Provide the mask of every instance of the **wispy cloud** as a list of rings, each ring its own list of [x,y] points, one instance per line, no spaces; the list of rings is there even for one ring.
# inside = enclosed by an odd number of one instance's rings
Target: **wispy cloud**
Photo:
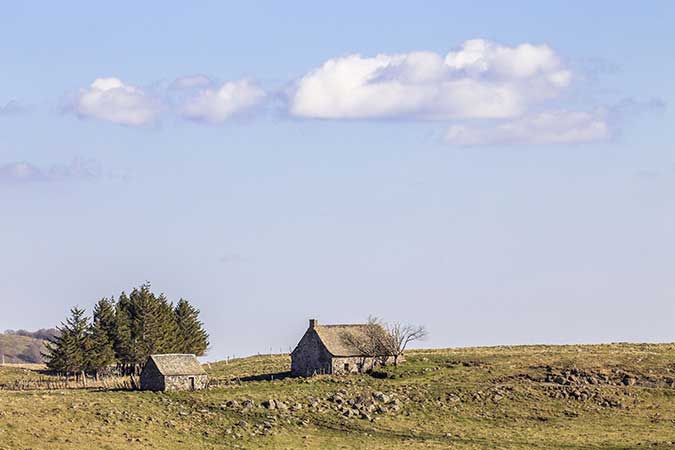
[[[5,183],[23,183],[46,182],[77,180],[92,180],[100,178],[103,174],[100,166],[93,161],[79,158],[75,158],[70,164],[57,164],[46,167],[42,167],[26,162],[11,162],[0,166],[0,182]]]
[[[26,112],[29,108],[25,105],[21,103],[16,100],[11,100],[4,104],[5,105],[0,104],[0,116],[7,116],[19,114]]]
[[[265,102],[267,95],[263,88],[251,80],[244,79],[235,81],[229,81],[218,84],[203,76],[185,77],[177,80],[171,85],[191,91],[183,96],[177,106],[178,112],[183,118],[193,121],[214,124],[219,124],[235,117],[250,113]]]
[[[247,262],[249,261],[248,258],[247,258],[242,255],[238,253],[225,253],[219,258],[219,262],[225,264],[235,264]]]
[[[452,125],[447,129],[444,138],[447,143],[461,146],[529,144],[573,144],[606,140],[611,137],[611,132],[606,119],[606,112],[602,110],[591,112],[562,111],[550,111],[524,116],[517,119],[488,124]]]

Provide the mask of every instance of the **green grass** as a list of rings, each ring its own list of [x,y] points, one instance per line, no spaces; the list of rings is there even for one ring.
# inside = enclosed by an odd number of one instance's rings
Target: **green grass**
[[[282,378],[291,363],[287,355],[259,356],[212,364],[207,369],[215,386],[204,392],[165,394],[87,389],[70,389],[59,391],[0,391],[0,449],[209,449],[243,448],[252,449],[420,449],[594,449],[675,448],[675,379],[675,344],[613,344],[586,346],[529,346],[428,350],[409,352],[406,364],[381,371],[378,378],[366,375],[340,377],[322,376],[306,379]],[[369,414],[373,420],[344,416],[327,397],[342,389],[344,399],[372,398],[371,393],[379,391],[399,400],[400,410]],[[578,373],[609,380],[596,385],[586,384],[563,385],[547,381],[547,371],[555,375],[574,369]],[[303,406],[297,410],[269,410],[259,406],[267,398]],[[43,375],[4,367],[0,369],[0,381]],[[560,398],[560,394],[587,391],[591,398]],[[241,405],[247,399],[255,401],[255,407],[242,409]],[[637,381],[627,386],[620,382],[626,375]],[[237,407],[227,403],[235,399]],[[318,407],[308,406],[317,400]]]

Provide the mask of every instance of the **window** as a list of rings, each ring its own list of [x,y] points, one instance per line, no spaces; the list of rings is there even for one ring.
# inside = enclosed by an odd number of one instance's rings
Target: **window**
[[[344,365],[344,369],[347,373],[348,372],[350,371],[350,367],[349,363],[345,363]]]

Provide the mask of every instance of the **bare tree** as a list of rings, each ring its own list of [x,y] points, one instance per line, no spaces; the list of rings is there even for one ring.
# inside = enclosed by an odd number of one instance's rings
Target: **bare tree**
[[[394,365],[397,366],[401,356],[403,355],[409,343],[418,340],[424,339],[428,334],[424,326],[404,325],[398,322],[390,324],[384,323],[378,317],[370,316],[367,323],[363,329],[363,333],[356,334],[344,332],[341,337],[346,344],[356,348],[365,359],[371,358],[373,362],[377,362],[384,366],[390,358],[393,358]]]
[[[343,332],[340,337],[344,343],[356,349],[362,357],[361,366],[365,366],[366,361],[370,359],[371,363],[371,370],[376,361],[384,366],[388,357],[386,348],[386,344],[388,339],[387,332],[384,327],[382,322],[376,317],[370,316],[367,323],[359,333],[347,332]]]
[[[428,334],[428,333],[425,327],[421,325],[405,325],[395,321],[394,323],[385,325],[386,337],[384,345],[385,345],[386,353],[394,358],[394,365],[397,366],[400,358],[404,353],[409,343],[418,340],[424,339]]]

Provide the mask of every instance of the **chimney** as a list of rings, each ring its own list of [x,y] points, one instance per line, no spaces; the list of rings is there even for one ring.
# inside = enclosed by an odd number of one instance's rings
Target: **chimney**
[[[318,320],[316,319],[309,319],[309,328],[312,329],[316,328],[316,327],[318,324]]]

